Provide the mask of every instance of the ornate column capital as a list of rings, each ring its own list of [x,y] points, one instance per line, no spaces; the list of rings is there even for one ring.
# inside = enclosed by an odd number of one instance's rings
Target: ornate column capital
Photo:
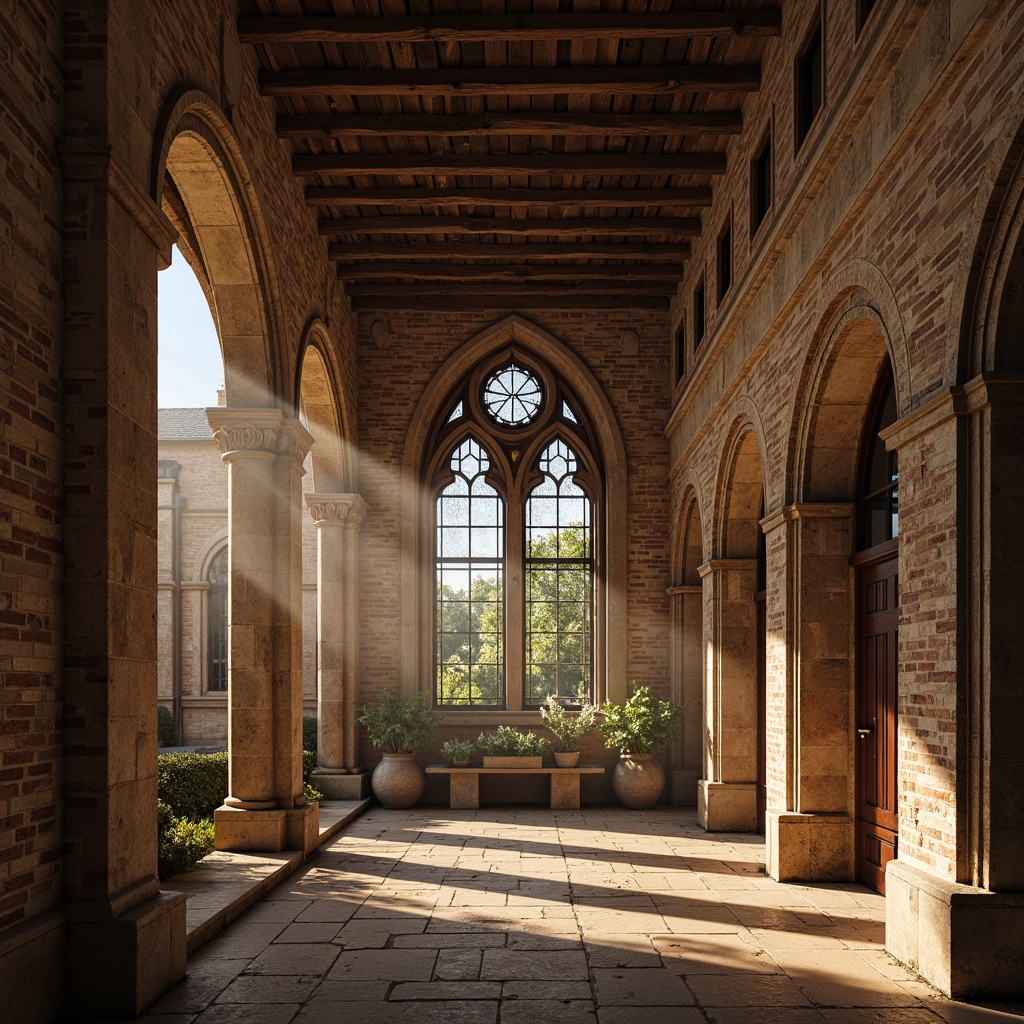
[[[311,517],[317,526],[327,523],[338,523],[359,528],[365,520],[368,507],[362,496],[356,493],[309,493],[305,498]]]
[[[261,454],[291,457],[300,467],[313,444],[313,438],[298,420],[286,418],[279,409],[237,409],[221,407],[207,408],[207,415],[214,437],[225,461],[240,454]]]

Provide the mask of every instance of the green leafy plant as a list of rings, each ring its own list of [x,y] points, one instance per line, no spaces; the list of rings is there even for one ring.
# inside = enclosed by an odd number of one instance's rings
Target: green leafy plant
[[[303,788],[303,795],[307,802],[318,802],[324,799],[323,793],[317,789],[309,782],[305,782]]]
[[[481,733],[476,741],[476,745],[482,754],[489,756],[538,756],[544,754],[549,748],[549,742],[531,731],[525,732],[510,726],[500,726],[494,733]]]
[[[214,849],[214,826],[211,820],[191,821],[183,817],[177,817],[167,803],[159,800],[157,805],[158,827],[158,874],[161,879],[190,870],[201,860]]]
[[[468,761],[472,756],[475,747],[474,742],[466,738],[458,737],[446,740],[442,746],[442,750],[446,758],[451,762],[464,761]]]
[[[630,754],[648,753],[665,747],[677,736],[685,714],[684,708],[653,697],[647,686],[638,686],[634,683],[633,694],[622,704],[607,703],[601,708],[606,720],[598,726],[606,747]]]
[[[364,726],[374,748],[387,748],[390,753],[410,753],[430,739],[436,731],[444,715],[427,707],[425,694],[421,691],[408,698],[401,697],[389,686],[382,691],[376,708],[360,705],[356,705],[357,721]]]
[[[228,793],[228,752],[206,753],[171,753],[158,755],[158,799],[164,801],[170,808],[175,817],[199,821],[212,817],[214,810],[222,804]]]
[[[162,705],[157,705],[157,725],[158,745],[162,747],[174,745],[176,737],[175,725],[171,711],[166,707]]]
[[[578,745],[582,736],[595,729],[597,708],[589,702],[584,702],[577,712],[570,712],[553,696],[549,696],[545,704],[541,705],[540,712],[545,725],[561,742],[563,751],[570,752],[578,750]]]

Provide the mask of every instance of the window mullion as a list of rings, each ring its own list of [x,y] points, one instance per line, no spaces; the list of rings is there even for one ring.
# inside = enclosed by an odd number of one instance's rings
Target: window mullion
[[[521,710],[524,703],[525,613],[523,559],[524,555],[524,513],[522,496],[517,492],[510,495],[506,503],[506,544],[505,641],[506,705],[509,710]]]

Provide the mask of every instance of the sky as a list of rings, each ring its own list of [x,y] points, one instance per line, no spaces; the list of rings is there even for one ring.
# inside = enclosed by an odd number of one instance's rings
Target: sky
[[[218,338],[207,301],[195,276],[175,245],[171,267],[158,274],[158,404],[160,408],[191,407],[217,406],[217,391],[223,380],[223,364]]]

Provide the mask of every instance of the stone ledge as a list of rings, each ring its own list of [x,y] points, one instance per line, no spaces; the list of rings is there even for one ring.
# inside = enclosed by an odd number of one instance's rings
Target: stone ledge
[[[955,998],[1021,996],[1024,992],[1024,978],[1019,967],[1024,960],[1024,892],[998,893],[940,879],[897,859],[888,865],[886,876],[886,948],[893,956],[912,967],[947,996]]]

